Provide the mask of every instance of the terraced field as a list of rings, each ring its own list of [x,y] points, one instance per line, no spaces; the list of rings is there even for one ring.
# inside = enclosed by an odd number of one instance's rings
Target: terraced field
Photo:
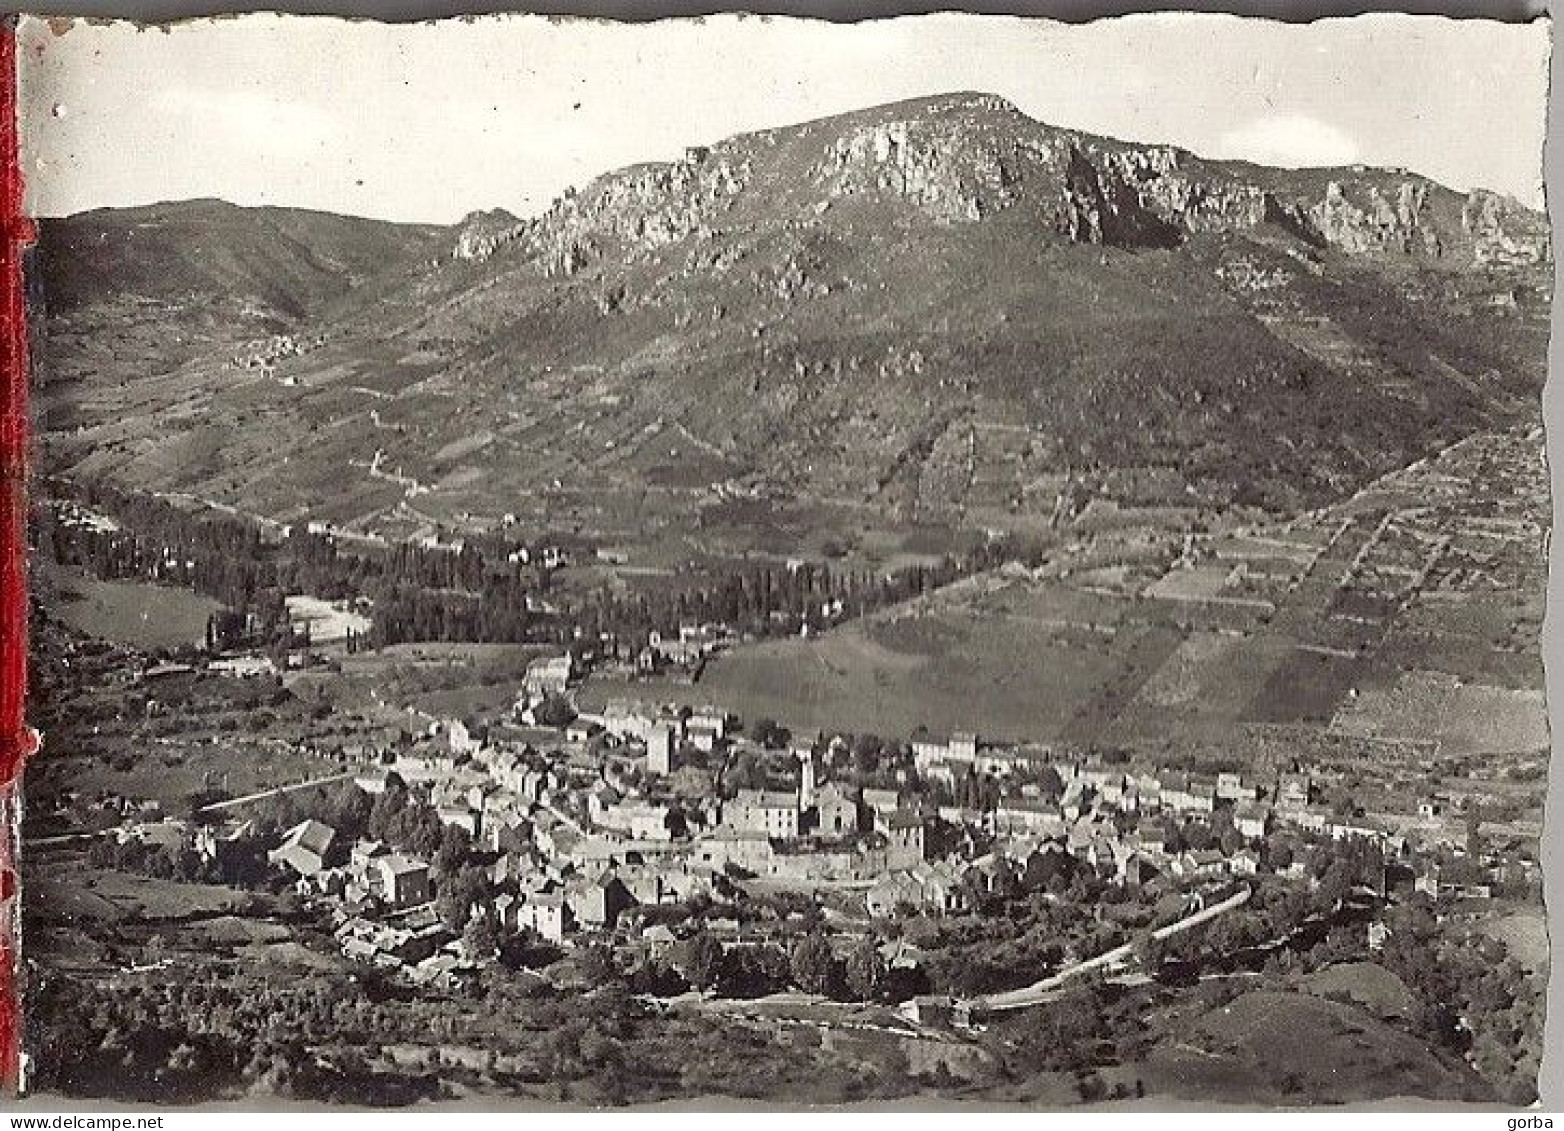
[[[1529,752],[1547,745],[1539,661],[1529,640],[1539,608],[1541,558],[1532,542],[1486,536],[1479,555],[1456,550],[1481,518],[1459,493],[1442,510],[1404,505],[1422,489],[1414,468],[1339,506],[1292,522],[1225,530],[1187,540],[1159,527],[1119,529],[1062,548],[1036,572],[1014,567],[965,581],[812,639],[743,645],[712,660],[698,684],[593,681],[589,701],[624,696],[724,706],[746,717],[770,716],[796,728],[862,731],[903,739],[921,725],[935,732],[971,730],[988,739],[1051,741],[1078,748],[1205,749],[1241,762],[1265,756],[1250,748],[1256,732],[1278,728],[1361,746],[1364,757],[1398,744],[1434,745],[1449,755]],[[1477,438],[1428,463],[1423,474],[1462,481],[1523,465],[1532,434],[1519,430]],[[1150,570],[1151,584],[1130,582]]]

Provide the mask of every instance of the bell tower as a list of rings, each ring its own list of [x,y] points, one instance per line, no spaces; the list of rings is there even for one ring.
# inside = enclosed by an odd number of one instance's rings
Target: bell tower
[[[800,764],[799,806],[802,811],[814,806],[817,786],[817,776],[816,757],[812,748],[802,747],[795,751]]]

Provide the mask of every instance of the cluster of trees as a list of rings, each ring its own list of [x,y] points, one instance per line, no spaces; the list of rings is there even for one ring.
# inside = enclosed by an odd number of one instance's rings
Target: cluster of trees
[[[289,631],[284,589],[279,586],[272,550],[264,544],[257,526],[240,518],[209,510],[193,515],[153,496],[101,487],[89,493],[87,501],[110,510],[120,524],[113,528],[71,521],[46,505],[34,509],[33,533],[37,549],[59,563],[79,567],[104,580],[143,580],[183,586],[206,594],[225,604],[227,615],[208,626],[208,640],[236,640],[243,637],[266,644]]]
[[[817,629],[912,597],[1013,559],[1040,560],[1040,549],[1010,537],[993,540],[930,565],[916,564],[885,574],[818,563],[745,563],[694,568],[676,575],[671,585],[621,592],[607,585],[582,593],[550,590],[549,573],[500,568],[471,542],[455,553],[400,546],[387,555],[378,584],[373,587],[373,642],[380,644],[419,640],[554,642],[606,639],[639,651],[655,632],[672,633],[685,623],[717,623],[750,637],[794,636],[806,625]],[[536,611],[528,599],[546,594],[553,613]]]
[[[1040,855],[1034,867],[1014,877],[1007,890],[994,895],[972,891],[973,905],[982,909],[980,914],[942,917],[918,916],[904,918],[900,928],[906,939],[923,953],[922,964],[934,991],[970,995],[1014,989],[1036,981],[1071,961],[1095,955],[1127,940],[1127,925],[1107,909],[1129,910],[1122,889],[1104,882],[1091,868],[1064,853]]]
[[[345,845],[359,839],[379,840],[425,859],[432,858],[450,841],[466,834],[441,823],[434,809],[415,798],[396,774],[389,774],[384,791],[373,796],[348,780],[329,788],[278,794],[255,801],[249,809],[260,837],[265,840],[306,819],[315,819],[336,829],[337,843]]]
[[[439,1097],[453,1088],[481,1086],[584,1103],[622,1103],[696,1094],[807,1098],[828,1102],[904,1094],[917,1086],[899,1049],[890,1043],[847,1059],[808,1042],[780,1041],[753,1026],[726,1024],[719,1016],[656,1016],[634,997],[645,969],[618,972],[607,948],[583,947],[575,960],[591,975],[586,989],[559,990],[538,977],[491,965],[458,998],[410,993],[378,972],[364,968],[353,978],[293,971],[289,977],[233,977],[231,971],[206,968],[194,953],[179,978],[106,979],[36,972],[30,979],[29,1045],[35,1056],[34,1086],[72,1096],[187,1103],[252,1094],[383,1106]],[[765,964],[785,985],[794,983],[793,955],[775,946],[768,949],[736,947],[736,965]],[[820,940],[796,948],[801,981],[825,977]],[[850,956],[839,975],[849,987],[860,977]],[[390,1050],[409,1046],[425,1050],[415,1062]],[[480,1059],[445,1052],[453,1048],[486,1050]]]
[[[754,636],[791,635],[901,601],[1009,560],[1041,561],[1041,544],[1006,536],[949,554],[935,565],[915,564],[886,574],[819,563],[754,563],[693,569],[665,587],[621,593],[606,585],[584,593],[551,593],[551,573],[519,563],[523,543],[497,535],[470,536],[457,547],[345,542],[295,525],[283,538],[267,537],[257,521],[209,508],[185,509],[158,497],[97,482],[51,484],[52,491],[113,516],[118,528],[77,522],[45,505],[34,520],[38,547],[59,562],[83,567],[102,578],[136,578],[186,586],[218,599],[228,611],[212,624],[209,636],[215,647],[248,638],[269,644],[290,631],[284,597],[302,592],[328,599],[371,598],[370,647],[410,641],[566,642],[604,637],[640,648],[654,631],[673,632],[682,624],[716,622]],[[555,612],[541,612],[544,593]]]
[[[1397,975],[1419,997],[1421,1015],[1414,1019],[1414,1029],[1465,1056],[1505,1103],[1528,1104],[1536,1101],[1537,1074],[1541,1058],[1545,996],[1542,978],[1519,965],[1501,939],[1466,930],[1450,919],[1439,919],[1430,901],[1420,895],[1392,909],[1385,918],[1390,932],[1376,960]]]
[[[791,753],[783,753],[791,736],[790,731],[763,717],[748,725],[748,734],[765,749],[738,751],[726,764],[723,774],[723,790],[728,793],[738,789],[790,788],[798,783],[799,765]],[[849,785],[870,788],[894,788],[917,779],[910,745],[883,740],[877,735],[866,732],[842,736],[848,744],[845,758],[832,763],[831,779]],[[930,793],[935,800],[949,800]]]
[[[993,538],[978,546],[944,556],[936,565],[914,564],[886,573],[814,562],[776,563],[747,562],[730,568],[709,568],[680,577],[678,585],[620,595],[606,588],[589,595],[576,612],[574,620],[591,636],[603,633],[639,644],[651,630],[671,631],[687,623],[721,623],[740,633],[756,636],[796,635],[805,625],[817,628],[892,605],[1011,560],[1042,561],[1042,545],[1015,537]]]
[[[352,984],[339,979],[334,987],[317,978],[297,987],[288,981],[251,984],[186,978],[109,985],[40,970],[30,981],[29,1043],[33,1056],[32,1087],[71,1095],[164,1104],[197,1102],[250,1092],[309,1100],[386,1104],[408,1103],[437,1095],[443,1085],[435,1074],[377,1073],[345,1056],[323,1057],[316,1046],[324,1038],[371,1040],[364,1009]]]
[[[1262,884],[1246,907],[1212,921],[1199,931],[1174,937],[1144,956],[1154,965],[1168,959],[1198,964],[1216,959],[1263,957],[1263,970],[1272,974],[1307,973],[1340,963],[1373,961],[1397,976],[1414,993],[1418,1006],[1408,1021],[1409,1031],[1468,1061],[1506,1103],[1525,1104],[1535,1101],[1537,1072],[1541,1056],[1544,991],[1541,979],[1511,958],[1503,941],[1467,929],[1456,920],[1439,918],[1431,901],[1420,894],[1389,907],[1383,919],[1389,933],[1378,952],[1369,950],[1364,916],[1328,914],[1319,888],[1312,892],[1280,883]]]
[[[1068,983],[1057,1000],[1025,1013],[1024,1018],[1001,1023],[1007,1037],[1005,1065],[1015,1077],[1025,1079],[1043,1070],[1076,1074],[1079,1097],[1086,1102],[1108,1098],[1111,1093],[1091,1070],[1111,1063],[1131,1063],[1142,1058],[1154,1040],[1145,1022],[1144,1002],[1136,995],[1092,977]],[[1126,1094],[1138,1094],[1133,1086]]]
[[[1334,962],[1356,959],[1366,952],[1365,922],[1361,916],[1339,914],[1331,905],[1321,906],[1317,894],[1292,883],[1272,882],[1253,885],[1253,898],[1245,905],[1212,920],[1193,931],[1181,933],[1159,943],[1147,942],[1139,955],[1145,968],[1167,976],[1166,962],[1183,968],[1183,975],[1190,978],[1201,969],[1224,971],[1241,968],[1271,971],[1308,970]],[[1156,919],[1156,925],[1180,917],[1176,911]]]
[[[1156,973],[1168,962],[1194,969],[1296,965],[1308,967],[1362,955],[1367,949],[1362,915],[1343,909],[1341,900],[1379,874],[1377,848],[1367,842],[1345,842],[1311,850],[1310,861],[1320,882],[1313,889],[1279,880],[1255,883],[1251,902],[1192,931],[1153,943],[1149,931],[1185,915],[1183,900],[1170,896],[1157,905],[1146,904],[1066,853],[1042,854],[990,891],[971,890],[972,905],[983,909],[979,917],[911,918],[904,928],[925,954],[929,977],[936,989],[961,994],[995,992],[1028,984],[1072,961],[1095,955],[1127,941],[1138,941],[1142,965]]]
[[[424,588],[389,572],[371,590],[371,625],[369,643],[376,647],[398,643],[435,640],[448,641],[565,643],[572,636],[558,617],[531,611],[527,599],[532,586],[518,577],[492,577],[478,590]]]
[[[191,846],[152,845],[133,839],[120,841],[110,835],[94,839],[88,850],[88,860],[93,866],[188,883],[207,883],[249,888],[279,889],[286,884],[286,877],[268,862],[263,841],[256,838],[241,841],[219,856],[203,856]]]
[[[529,612],[527,592],[547,586],[547,575],[512,563],[517,544],[491,536],[471,539],[458,548],[347,543],[296,525],[282,538],[268,537],[259,521],[209,508],[186,509],[152,495],[98,482],[50,484],[54,492],[113,517],[116,527],[78,522],[48,506],[40,506],[33,519],[37,547],[58,562],[80,567],[101,578],[145,580],[183,586],[211,596],[226,607],[209,628],[209,642],[218,647],[242,643],[270,644],[291,633],[284,597],[302,592],[330,600],[372,597],[376,609],[370,645],[413,640],[553,641],[569,635]]]
[[[494,1079],[534,1089],[543,1084],[561,1101],[615,1104],[674,1096],[711,1095],[822,1103],[905,1094],[917,1086],[901,1050],[889,1042],[847,1057],[811,1042],[781,1039],[752,1025],[727,1023],[720,1014],[652,1014],[635,999],[644,967],[627,975],[616,974],[604,955],[586,961],[600,978],[590,990],[551,991],[541,984],[526,988],[517,978],[495,979],[483,993],[483,1011],[473,1024],[484,1027],[486,1044],[510,1046],[496,1055]],[[681,977],[665,965],[672,979]]]
[[[725,997],[752,998],[792,989],[842,1000],[874,1001],[887,999],[904,1000],[924,988],[911,974],[893,979],[871,936],[857,942],[844,956],[838,957],[825,934],[815,931],[803,934],[785,946],[781,943],[749,943],[727,946],[703,928],[679,943],[667,963],[652,961],[638,970],[633,988],[641,992],[660,992],[650,985],[675,986],[681,981],[688,987]],[[677,976],[670,982],[668,971]]]

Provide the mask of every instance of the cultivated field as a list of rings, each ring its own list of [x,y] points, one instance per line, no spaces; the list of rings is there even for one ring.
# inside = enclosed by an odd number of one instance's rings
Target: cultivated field
[[[795,728],[844,729],[903,738],[922,725],[934,733],[971,729],[985,737],[1160,748],[1198,743],[1240,753],[1254,728],[1292,728],[1298,736],[1336,734],[1351,744],[1434,740],[1447,756],[1545,749],[1547,738],[1534,636],[1540,616],[1539,562],[1526,527],[1501,539],[1464,511],[1387,510],[1404,472],[1346,504],[1282,524],[1228,530],[1183,540],[1161,527],[1070,543],[1035,571],[1015,566],[974,577],[811,639],[745,644],[712,660],[698,683],[591,681],[588,705],[619,696],[726,707],[749,719],[767,715]],[[1518,431],[1480,436],[1436,460],[1440,474],[1483,482],[1491,467],[1516,465],[1533,438]],[[1479,550],[1463,551],[1451,531],[1482,540]]]
[[[1456,677],[1430,672],[1408,672],[1390,689],[1365,692],[1337,714],[1333,726],[1344,733],[1381,738],[1436,739],[1447,754],[1485,754],[1523,752],[1546,749],[1548,745],[1547,713],[1541,690],[1520,691],[1464,683]]]

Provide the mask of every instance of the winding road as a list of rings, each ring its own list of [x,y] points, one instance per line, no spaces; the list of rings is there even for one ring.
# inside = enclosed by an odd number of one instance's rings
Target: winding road
[[[331,784],[350,779],[356,775],[350,771],[329,776],[277,787],[246,795],[210,803],[195,810],[199,814],[218,812],[271,797]]]
[[[973,1012],[1004,1012],[1036,1005],[1048,1000],[1065,982],[1086,973],[1128,960],[1133,953],[1135,944],[1131,942],[1120,945],[1019,989],[972,999],[968,1004]],[[1252,895],[1252,889],[1246,886],[1234,894],[1175,922],[1152,931],[1151,938],[1160,941],[1200,925],[1246,903]]]

